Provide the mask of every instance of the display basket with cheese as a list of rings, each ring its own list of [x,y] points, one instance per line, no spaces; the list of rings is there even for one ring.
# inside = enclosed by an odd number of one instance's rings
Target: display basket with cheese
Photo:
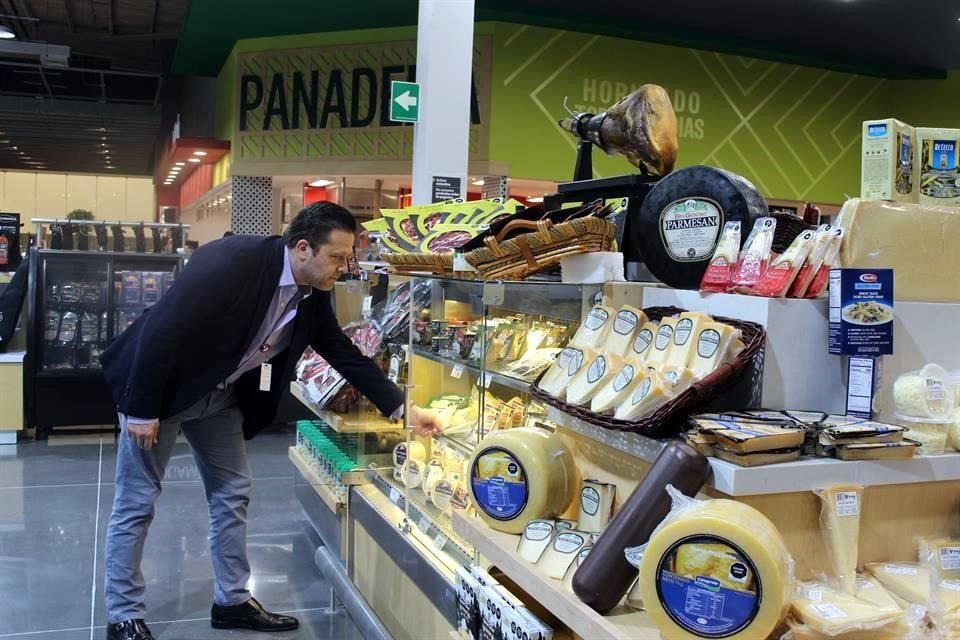
[[[745,321],[709,316],[672,307],[653,307],[641,310],[625,307],[619,311],[599,305],[594,308],[570,343],[551,368],[544,372],[531,387],[531,394],[540,400],[586,422],[613,430],[633,432],[652,437],[670,437],[676,435],[689,415],[702,409],[741,382],[752,382],[744,375],[761,367],[766,333],[760,325]],[[633,333],[627,349],[621,350],[621,334],[628,326]],[[637,317],[623,323],[624,312]]]

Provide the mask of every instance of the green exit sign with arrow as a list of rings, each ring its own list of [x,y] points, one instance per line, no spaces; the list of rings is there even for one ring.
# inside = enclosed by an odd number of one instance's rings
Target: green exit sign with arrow
[[[420,97],[420,85],[416,83],[399,81],[392,81],[391,86],[390,115],[390,120],[394,122],[413,123],[419,122]]]

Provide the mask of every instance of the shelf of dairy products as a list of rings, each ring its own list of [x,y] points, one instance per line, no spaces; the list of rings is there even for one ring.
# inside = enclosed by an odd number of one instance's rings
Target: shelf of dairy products
[[[594,640],[659,640],[660,634],[644,612],[635,611],[621,605],[604,615],[599,614],[578,599],[574,593],[566,591],[560,581],[550,578],[537,567],[520,556],[516,551],[520,536],[495,531],[486,526],[481,520],[457,513],[453,518],[454,530],[476,548],[477,552],[582,639]]]
[[[461,360],[440,355],[424,347],[415,346],[413,352],[418,356],[444,365],[454,371],[458,367],[462,367],[462,371],[467,371],[479,379],[481,375],[481,368]],[[530,382],[504,374],[487,369],[483,374],[488,385],[492,382],[522,393],[529,393]]]
[[[392,421],[375,411],[353,412],[343,415],[319,407],[311,400],[307,391],[303,384],[298,381],[290,381],[290,393],[332,429],[339,433],[364,433],[402,431],[403,427],[402,423]]]
[[[418,489],[408,490],[390,475],[391,469],[383,472],[370,471],[370,477],[375,485],[394,505],[408,513],[411,530],[416,529],[435,551],[444,553],[451,557],[454,565],[463,566],[469,565],[473,560],[473,551],[471,546],[453,530],[449,515],[444,515],[429,501],[424,493]],[[407,511],[408,499],[410,507]]]
[[[909,484],[960,480],[960,452],[935,456],[918,456],[910,460],[894,461],[845,461],[831,458],[807,457],[796,461],[756,467],[742,467],[711,457],[712,478],[708,486],[716,491],[729,496],[744,496],[811,491],[829,485],[850,483],[866,486]],[[648,462],[653,462],[666,442],[637,434],[614,431],[598,427],[550,407],[547,418],[559,426]]]

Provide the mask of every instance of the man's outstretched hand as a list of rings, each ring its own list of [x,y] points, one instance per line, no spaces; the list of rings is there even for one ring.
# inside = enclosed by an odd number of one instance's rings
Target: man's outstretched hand
[[[443,429],[436,414],[431,411],[412,405],[410,410],[409,423],[414,429],[418,435],[427,437],[441,434]]]

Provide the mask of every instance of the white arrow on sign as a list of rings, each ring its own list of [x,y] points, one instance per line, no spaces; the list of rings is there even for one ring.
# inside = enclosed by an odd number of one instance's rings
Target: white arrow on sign
[[[401,94],[396,98],[395,97],[395,102],[406,111],[410,111],[410,108],[417,105],[418,99],[410,94],[409,90]]]

